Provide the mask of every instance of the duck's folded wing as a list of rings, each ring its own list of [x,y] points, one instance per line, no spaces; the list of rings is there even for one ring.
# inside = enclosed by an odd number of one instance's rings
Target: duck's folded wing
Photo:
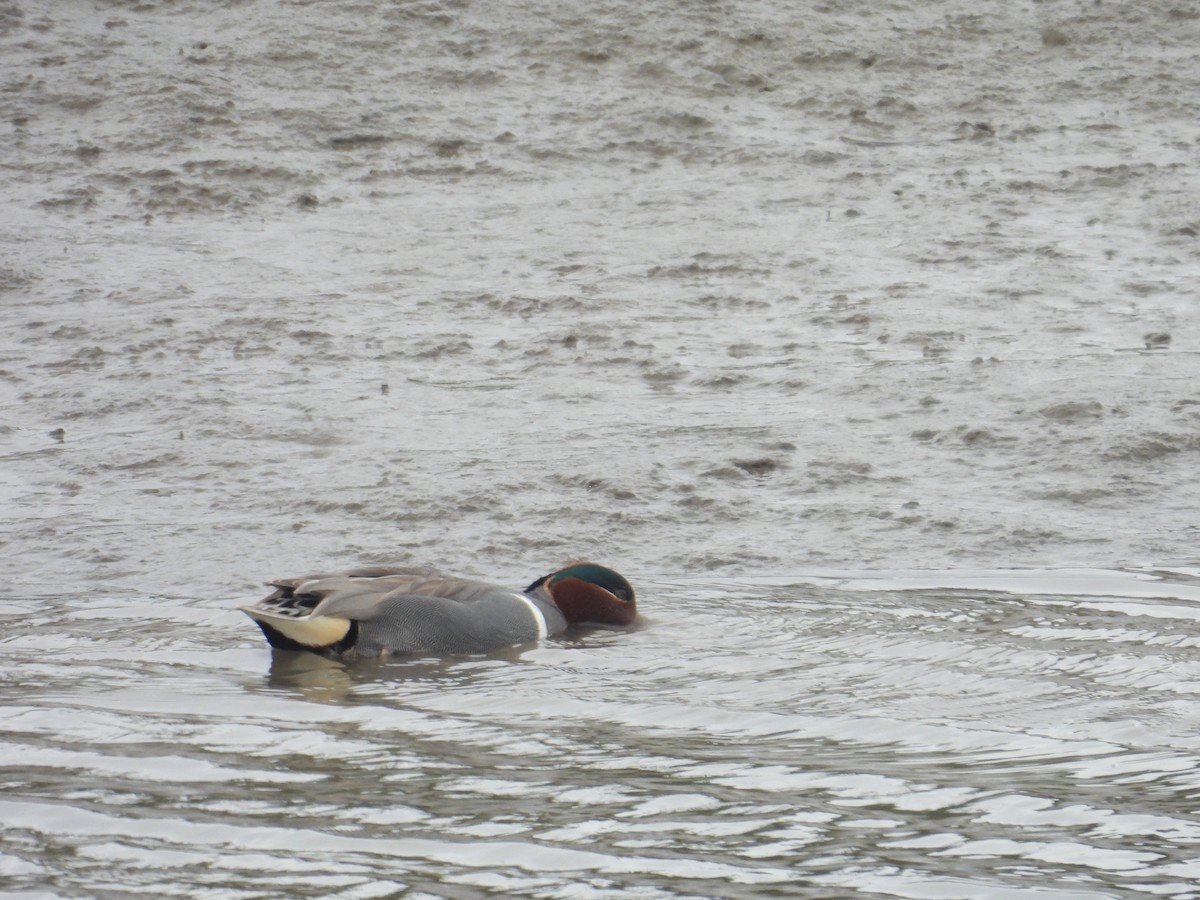
[[[412,597],[432,598],[441,601],[431,605],[435,608],[450,607],[459,604],[468,604],[501,593],[507,595],[502,589],[485,583],[427,573],[404,572],[368,577],[346,574],[331,577],[301,586],[304,593],[319,594],[321,598],[312,611],[313,616],[337,616],[362,621],[373,619],[384,608],[400,603],[409,603]]]
[[[343,572],[278,579],[270,583],[276,590],[252,606],[240,608],[260,624],[272,645],[287,647],[326,648],[354,639],[355,622],[375,614],[381,597],[401,587],[430,577],[429,570],[374,567]],[[333,612],[329,613],[316,609],[324,605]]]
[[[365,582],[384,577],[391,577],[399,579],[409,578],[415,581],[440,577],[436,571],[430,569],[410,567],[363,567],[357,569],[277,579],[268,582],[269,586],[279,589],[279,596],[290,596],[298,591],[305,593],[310,585],[335,579],[360,579]]]

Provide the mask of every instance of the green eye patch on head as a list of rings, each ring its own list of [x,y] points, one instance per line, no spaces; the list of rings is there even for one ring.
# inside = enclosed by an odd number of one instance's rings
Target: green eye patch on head
[[[600,586],[620,599],[629,600],[633,598],[633,589],[626,579],[614,571],[603,566],[591,563],[576,563],[550,575],[550,584],[553,585],[567,578],[574,578]]]

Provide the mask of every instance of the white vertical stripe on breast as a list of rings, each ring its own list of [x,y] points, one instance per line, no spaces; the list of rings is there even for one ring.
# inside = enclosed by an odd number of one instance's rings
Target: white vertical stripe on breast
[[[538,640],[544,639],[548,634],[548,627],[544,616],[541,611],[533,601],[527,596],[523,594],[513,594],[527,606],[533,617],[537,630],[537,636]]]

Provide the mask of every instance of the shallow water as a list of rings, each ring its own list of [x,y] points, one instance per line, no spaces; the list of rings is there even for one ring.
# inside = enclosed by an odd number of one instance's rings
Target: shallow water
[[[493,891],[533,896],[771,896],[1034,897],[1195,896],[1200,882],[1198,800],[1200,570],[1153,573],[1088,571],[835,574],[732,580],[649,581],[642,590],[655,609],[635,632],[594,631],[483,657],[403,661],[351,668],[307,654],[268,654],[239,614],[198,602],[101,596],[4,603],[8,623],[34,616],[32,632],[6,641],[1,853],[9,888],[57,895],[150,888],[165,894],[385,896],[402,890],[452,898]]]
[[[3,889],[50,896],[174,892],[186,895],[687,896],[1197,896],[1196,646],[1200,284],[1200,17],[1183,3],[851,3],[219,2],[0,3],[0,541],[6,565],[0,669],[0,877]],[[617,567],[638,588],[647,622],[632,634],[599,631],[482,658],[358,667],[272,656],[235,608],[271,577],[368,563],[427,564],[516,586],[583,556]]]

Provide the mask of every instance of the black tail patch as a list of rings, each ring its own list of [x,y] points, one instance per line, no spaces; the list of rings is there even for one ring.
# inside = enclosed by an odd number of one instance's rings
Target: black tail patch
[[[349,629],[344,637],[334,644],[324,647],[317,648],[302,644],[290,638],[261,620],[255,620],[259,626],[270,645],[275,649],[310,652],[328,656],[337,656],[355,645],[358,635],[358,622],[351,619]]]

